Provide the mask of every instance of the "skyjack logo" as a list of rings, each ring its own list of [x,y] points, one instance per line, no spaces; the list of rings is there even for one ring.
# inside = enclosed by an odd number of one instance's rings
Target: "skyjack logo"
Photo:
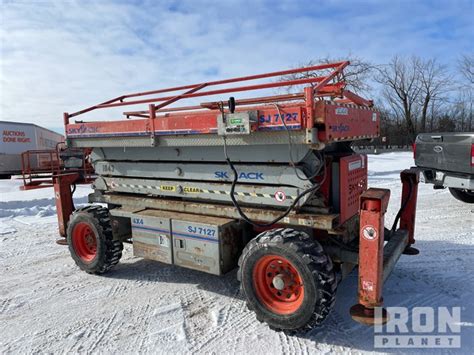
[[[69,135],[74,135],[88,133],[97,133],[98,131],[98,127],[96,126],[87,126],[83,124],[82,125],[78,127],[74,127],[68,128],[67,133]]]
[[[349,125],[344,124],[340,123],[342,124],[330,126],[331,131],[334,132],[346,132],[350,130],[350,129]]]
[[[239,181],[240,180],[264,180],[264,178],[263,173],[259,172],[241,172],[238,176]],[[222,171],[216,171],[215,174],[215,178],[219,179],[223,179],[230,180],[228,172]]]

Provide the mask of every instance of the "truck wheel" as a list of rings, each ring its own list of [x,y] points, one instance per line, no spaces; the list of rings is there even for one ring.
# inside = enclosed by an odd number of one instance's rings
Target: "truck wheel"
[[[110,223],[110,217],[107,209],[99,206],[88,206],[79,209],[74,212],[68,225],[67,232],[67,241],[72,258],[80,268],[88,273],[95,274],[101,274],[106,272],[119,262],[122,255],[123,246],[122,242],[113,239],[112,229]]]
[[[457,198],[456,199],[466,203],[474,203],[474,191],[465,189],[452,188],[448,188],[453,197]]]
[[[248,243],[239,260],[239,269],[237,277],[241,282],[241,287],[247,301],[248,308],[254,311],[258,320],[267,323],[272,329],[279,330],[293,331],[304,327],[310,329],[322,323],[334,305],[337,284],[332,262],[318,242],[311,240],[306,233],[290,229],[279,228],[262,233]]]

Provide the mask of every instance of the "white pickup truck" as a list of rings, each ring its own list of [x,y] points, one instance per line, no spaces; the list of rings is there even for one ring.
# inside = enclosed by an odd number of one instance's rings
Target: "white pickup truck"
[[[452,195],[459,200],[468,203],[474,203],[474,132],[462,132],[458,133],[424,133],[417,136],[414,147],[415,157],[415,164],[422,172],[426,183],[433,183],[435,189],[449,188]]]

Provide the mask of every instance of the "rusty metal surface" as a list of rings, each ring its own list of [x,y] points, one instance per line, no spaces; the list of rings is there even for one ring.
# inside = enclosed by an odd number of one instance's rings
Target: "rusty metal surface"
[[[371,308],[382,305],[383,267],[384,226],[384,216],[390,191],[382,189],[370,189],[365,192],[361,198],[360,215],[359,248],[359,304]]]
[[[93,106],[84,109],[71,114],[64,113],[65,121],[72,117],[101,108],[131,105],[142,103],[164,102],[169,103],[185,98],[195,97],[218,94],[268,88],[297,85],[307,83],[318,83],[315,91],[324,89],[331,79],[335,78],[350,63],[347,61],[332,63],[274,72],[220,80],[162,89],[123,95]],[[291,80],[278,80],[268,83],[254,85],[250,85],[196,93],[200,88],[246,81],[250,81],[288,75],[291,74],[315,71],[326,69],[332,69],[331,74],[325,76]],[[167,97],[159,97],[128,101],[127,99],[134,97],[138,97],[171,92],[186,90],[186,92]]]
[[[374,309],[367,308],[360,304],[357,304],[351,307],[350,312],[352,319],[360,323],[365,325],[369,325],[384,324],[388,322],[389,318],[388,312],[384,309],[382,309],[382,317],[376,317],[375,314]]]
[[[402,194],[401,205],[405,207],[402,212],[400,218],[400,229],[408,230],[408,236],[410,245],[415,243],[414,232],[415,228],[416,212],[416,208],[418,192],[419,174],[419,170],[415,169],[408,169],[403,171],[402,171],[400,175],[403,186],[402,189]]]
[[[346,157],[341,157],[340,162],[340,223],[344,223],[344,222],[358,213],[359,207],[359,199],[363,192],[367,190],[367,157],[362,154],[353,154]]]
[[[240,215],[234,206],[222,204],[197,203],[186,201],[147,197],[131,195],[112,194],[109,193],[101,195],[91,194],[89,197],[90,202],[98,202],[114,204],[122,206],[127,206],[126,208],[146,209],[146,208],[188,213],[199,215],[205,215],[217,217],[240,219]],[[329,230],[335,228],[338,214],[312,214],[291,212],[288,216],[278,223],[288,225],[298,225],[325,230]],[[242,208],[245,214],[251,219],[262,222],[270,222],[283,213],[281,210],[253,208]]]
[[[376,199],[386,201],[388,200],[390,192],[390,190],[379,188],[371,188],[366,191],[365,191],[361,197],[361,198],[366,199]]]
[[[365,203],[366,201],[373,202],[378,202],[377,211],[379,208],[382,213],[385,213],[387,209],[390,197],[390,190],[388,189],[374,188],[370,188],[363,193],[360,198],[361,209],[367,209],[369,210],[375,207],[373,203],[372,207],[366,206]]]
[[[408,232],[405,230],[397,230],[391,237],[388,243],[384,246],[383,269],[383,281],[384,283],[393,270],[396,263],[408,244]]]
[[[66,231],[70,216],[74,210],[74,206],[71,189],[71,185],[77,181],[80,177],[78,173],[70,173],[68,174],[62,174],[53,176],[53,182],[55,197],[55,201],[57,212],[58,223],[59,229],[59,234],[64,237],[66,237]]]

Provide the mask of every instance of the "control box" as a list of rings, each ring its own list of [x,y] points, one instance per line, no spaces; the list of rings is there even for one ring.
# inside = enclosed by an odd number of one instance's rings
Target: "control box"
[[[131,219],[131,223],[133,242],[133,252],[135,256],[158,261],[169,264],[173,264],[173,258],[171,228],[171,213],[163,211],[158,215],[152,210],[148,210],[132,215]]]
[[[160,261],[165,263],[178,265],[187,268],[203,271],[211,274],[220,275],[232,270],[237,265],[237,260],[243,248],[240,225],[236,220],[216,217],[205,217],[196,215],[149,209],[131,214],[131,220],[134,255],[148,259]]]
[[[217,121],[218,135],[224,136],[231,135],[246,135],[250,134],[251,130],[251,124],[256,123],[257,121],[257,111],[249,111],[247,112],[225,113],[223,117],[222,114],[218,114]]]

